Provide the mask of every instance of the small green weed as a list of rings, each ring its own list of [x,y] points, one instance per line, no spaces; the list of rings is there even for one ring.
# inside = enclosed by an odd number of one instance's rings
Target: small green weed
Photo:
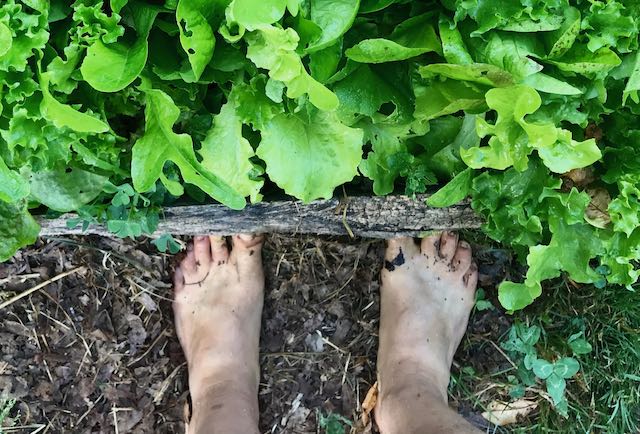
[[[520,381],[515,383],[510,394],[515,398],[524,396],[524,389],[521,385],[530,386],[536,385],[537,379],[544,380],[547,392],[552,399],[556,410],[563,416],[568,416],[568,402],[565,395],[566,385],[566,380],[575,376],[580,371],[580,363],[572,357],[562,357],[552,361],[539,356],[536,346],[540,339],[542,328],[535,325],[530,326],[517,321],[510,330],[507,340],[500,346],[518,358],[518,376]],[[581,349],[587,348],[583,345]]]
[[[321,429],[324,429],[326,434],[345,434],[347,431],[347,427],[352,427],[353,423],[348,419],[338,414],[334,413],[329,413],[325,416],[321,411],[317,411],[317,416],[318,424]]]
[[[505,427],[510,433],[537,433],[578,434],[592,433],[625,434],[640,432],[640,291],[622,291],[618,288],[585,285],[577,288],[558,280],[555,285],[545,289],[545,293],[533,306],[514,314],[514,325],[502,339],[501,346],[514,362],[515,367],[499,371],[485,372],[466,367],[454,372],[450,389],[453,396],[471,403],[477,410],[485,410],[484,406],[494,398],[504,399],[503,393],[508,393],[514,400],[524,396],[531,398],[536,389],[544,388],[556,405],[543,399],[538,399],[538,409],[530,416],[526,423]],[[567,362],[567,358],[579,361],[579,370],[570,382],[566,377],[577,369],[574,362]],[[478,393],[488,388],[498,394]],[[481,294],[476,300],[484,300]]]
[[[491,301],[486,299],[485,293],[484,289],[480,288],[476,292],[476,299],[474,307],[477,311],[482,311],[490,309],[492,310],[496,308],[491,302]]]
[[[168,252],[171,254],[176,254],[182,250],[182,247],[179,242],[174,239],[170,234],[165,233],[151,242],[154,244],[160,252],[164,253]]]
[[[0,398],[0,434],[4,433],[4,427],[11,427],[15,425],[15,421],[9,417],[9,414],[16,402],[16,399]]]

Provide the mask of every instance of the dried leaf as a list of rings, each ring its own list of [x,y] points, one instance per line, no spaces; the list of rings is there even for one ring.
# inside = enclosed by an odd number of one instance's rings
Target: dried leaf
[[[536,402],[524,399],[520,399],[511,403],[507,403],[499,401],[492,401],[488,406],[486,412],[482,413],[482,417],[488,421],[498,426],[503,426],[515,423],[528,415],[532,411],[538,407]]]
[[[158,306],[157,304],[150,295],[146,292],[141,292],[136,299],[142,306],[150,312],[154,312],[158,310]]]
[[[589,184],[595,180],[594,172],[591,167],[584,168],[574,169],[564,174],[563,176],[571,181],[576,187],[580,187],[585,186]]]
[[[363,413],[362,414],[362,423],[365,427],[369,422],[370,414],[376,406],[378,395],[378,382],[376,381],[371,387],[367,393],[364,400],[362,404]]]
[[[586,190],[591,198],[591,200],[585,211],[585,220],[592,225],[599,228],[605,228],[611,221],[608,211],[608,208],[611,198],[607,190],[602,188],[591,188]]]

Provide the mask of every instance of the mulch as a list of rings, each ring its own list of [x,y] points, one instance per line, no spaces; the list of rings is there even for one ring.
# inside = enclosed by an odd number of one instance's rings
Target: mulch
[[[0,265],[0,302],[64,272],[83,268],[0,310],[0,396],[13,397],[18,401],[9,415],[16,419],[14,428],[0,428],[8,433],[184,433],[185,408],[188,402],[187,367],[173,328],[171,305],[171,275],[177,257],[161,253],[148,242],[92,237],[44,239]],[[320,433],[320,415],[337,414],[356,422],[361,419],[363,398],[375,381],[379,296],[379,272],[384,245],[381,241],[347,238],[271,235],[266,241],[264,256],[267,283],[261,340],[260,427],[262,433]],[[475,312],[453,368],[472,367],[479,376],[509,366],[494,344],[510,325],[509,319],[498,309]],[[483,245],[477,247],[483,288],[492,289],[503,277],[509,260],[503,252]],[[459,412],[482,429],[487,428],[477,401],[487,401],[487,396],[454,395],[450,402]],[[378,432],[375,426],[354,423],[352,433]]]

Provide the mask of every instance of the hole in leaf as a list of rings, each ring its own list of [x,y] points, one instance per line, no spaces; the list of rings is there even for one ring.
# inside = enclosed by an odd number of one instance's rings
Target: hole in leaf
[[[186,51],[188,51],[188,53],[192,55],[196,53],[194,49],[192,48],[190,48]]]
[[[393,114],[396,109],[396,105],[394,103],[390,102],[384,102],[380,107],[379,112],[387,116]]]
[[[72,171],[72,169],[68,167],[68,168],[65,169],[65,173],[71,173]]]
[[[193,36],[193,32],[188,29],[186,21],[183,19],[181,20],[180,21],[180,26],[182,30],[184,35],[189,38],[192,36]]]

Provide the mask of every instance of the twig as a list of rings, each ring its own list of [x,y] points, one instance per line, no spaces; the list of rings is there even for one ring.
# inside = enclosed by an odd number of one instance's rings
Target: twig
[[[148,355],[149,353],[160,340],[162,337],[169,336],[169,334],[166,330],[166,329],[162,331],[146,350],[143,354],[127,364],[127,367],[130,367],[138,362]]]
[[[486,338],[482,337],[482,339],[491,344],[506,360],[510,363],[513,368],[517,370],[518,368],[516,365],[500,347],[491,340]]]
[[[342,378],[341,385],[345,385],[343,384],[345,383],[349,365],[351,357],[351,353],[349,353],[347,359],[344,370]]]
[[[29,274],[10,276],[6,278],[0,279],[0,284],[3,284],[11,282],[12,280],[16,280],[22,283],[27,280],[35,278],[40,277],[40,273],[31,273]]]
[[[322,341],[326,344],[330,346],[336,350],[344,354],[345,354],[349,353],[347,351],[340,348],[334,344],[328,339],[322,336],[321,332],[318,329],[316,332],[320,337]]]
[[[112,409],[113,418],[114,420],[114,424],[115,434],[119,434],[118,422],[117,415],[117,410],[115,406]]]
[[[153,401],[156,405],[160,404],[166,391],[169,387],[171,383],[178,373],[186,364],[184,361],[181,365],[177,366],[163,382],[160,388],[154,397],[154,401]]]
[[[347,218],[347,211],[349,204],[349,199],[346,193],[344,186],[343,187],[343,198],[341,198],[339,206],[342,206],[342,223],[350,238],[356,238],[351,228],[348,223]]]
[[[76,421],[75,426],[80,426],[81,421],[87,416],[104,397],[102,393],[88,408],[80,417],[80,418]]]
[[[33,293],[47,286],[52,283],[70,275],[80,271],[84,271],[85,267],[81,266],[74,269],[60,274],[38,285],[19,294],[0,304],[0,310]]]

